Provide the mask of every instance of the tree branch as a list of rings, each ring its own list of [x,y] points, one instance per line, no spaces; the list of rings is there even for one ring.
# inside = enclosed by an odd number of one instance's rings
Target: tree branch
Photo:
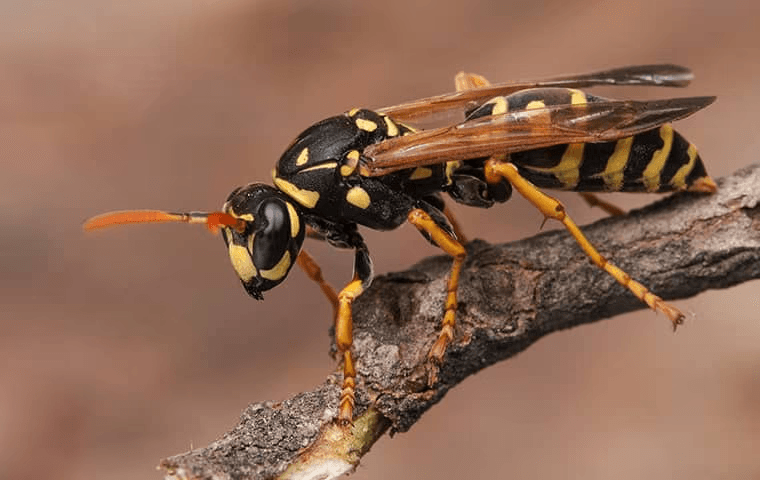
[[[426,387],[426,355],[438,332],[450,259],[442,256],[428,258],[404,272],[380,276],[355,304],[354,325],[358,380],[356,419],[353,428],[340,428],[332,422],[337,413],[340,377],[335,373],[315,389],[279,403],[267,402],[252,404],[243,413],[239,425],[211,445],[163,460],[161,465],[170,479],[333,478],[352,469],[367,450],[389,427],[396,431],[407,431],[421,415],[464,378],[500,360],[507,359],[550,332],[599,320],[646,306],[589,261],[566,232],[557,230],[509,244],[491,245],[478,240],[468,245],[468,256],[460,281],[457,333],[440,371],[438,383],[431,389]],[[583,229],[589,238],[612,261],[666,299],[686,298],[708,289],[725,288],[760,277],[760,163],[719,181],[719,193],[709,196],[678,194],[621,217],[606,218]]]

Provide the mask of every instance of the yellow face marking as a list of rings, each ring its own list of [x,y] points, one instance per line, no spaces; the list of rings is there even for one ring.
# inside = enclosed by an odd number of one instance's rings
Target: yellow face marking
[[[225,209],[226,212],[235,218],[241,219],[249,222],[253,222],[254,220],[254,216],[250,213],[248,213],[241,215],[236,214],[232,209]]]
[[[293,238],[297,237],[300,231],[300,220],[297,212],[296,212],[295,208],[290,202],[286,202],[287,210],[288,210],[291,228],[291,237]]]
[[[587,99],[586,95],[583,91],[575,89],[567,89],[570,91],[571,99],[571,104],[575,105],[582,104],[587,104]]]
[[[622,189],[624,176],[624,169],[629,158],[634,137],[627,137],[621,139],[616,142],[615,148],[608,160],[605,169],[601,174],[602,179],[611,191],[619,191]]]
[[[272,268],[268,270],[263,270],[259,273],[263,278],[274,281],[280,280],[286,275],[291,264],[290,252],[286,250],[284,254],[278,263]]]
[[[653,153],[652,158],[642,174],[642,180],[648,191],[658,191],[660,184],[660,174],[667,160],[671,150],[673,138],[673,127],[669,124],[665,124],[660,127],[659,132],[660,136],[663,141],[663,147],[657,150]]]
[[[417,167],[412,173],[409,178],[411,180],[418,180],[425,179],[431,177],[433,173],[432,169],[425,167]]]
[[[297,166],[301,166],[307,163],[308,161],[309,155],[308,148],[304,148],[299,154],[295,162]]]
[[[348,113],[348,115],[352,117],[353,116],[357,114],[360,109],[358,108],[352,108]]]
[[[686,187],[686,178],[693,168],[696,161],[697,153],[697,149],[693,144],[689,144],[687,151],[689,161],[678,169],[671,179],[670,184],[678,189],[682,189]]]
[[[273,180],[277,188],[307,208],[313,208],[317,203],[320,197],[319,192],[302,189],[291,183],[275,176]]]
[[[350,189],[347,193],[346,198],[347,202],[357,207],[362,209],[366,209],[370,204],[371,202],[369,194],[362,188],[357,186]]]
[[[362,119],[361,118],[354,121],[359,129],[364,130],[368,132],[372,132],[378,128],[378,125],[374,122],[370,120]]]
[[[333,169],[337,167],[337,162],[328,162],[320,164],[314,166],[303,169],[301,172],[305,172],[323,169]]]
[[[544,101],[538,100],[533,100],[526,105],[526,110],[531,110],[545,108],[546,106]]]
[[[506,113],[508,110],[508,105],[506,100],[503,96],[499,96],[492,99],[486,103],[493,105],[491,114],[496,115]]]
[[[398,127],[396,125],[391,119],[386,116],[384,119],[386,125],[387,131],[387,135],[391,137],[396,137],[399,133]]]
[[[231,242],[228,246],[229,257],[233,267],[240,279],[247,282],[254,278],[257,274],[257,271],[254,265],[249,252],[246,248],[232,243]]]

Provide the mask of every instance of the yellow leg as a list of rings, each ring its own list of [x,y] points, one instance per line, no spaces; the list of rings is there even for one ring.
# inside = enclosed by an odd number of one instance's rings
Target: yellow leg
[[[592,261],[596,265],[604,270],[655,311],[661,311],[671,320],[674,329],[683,322],[684,316],[678,309],[668,304],[659,297],[650,292],[646,287],[634,280],[626,273],[606,260],[585,237],[577,226],[566,213],[563,205],[557,200],[543,193],[527,180],[521,176],[514,165],[493,158],[486,161],[485,172],[486,182],[495,183],[504,178],[508,180],[516,190],[535,206],[547,218],[552,218],[561,222]]]
[[[452,265],[447,285],[447,293],[445,303],[445,310],[441,325],[441,330],[439,335],[428,355],[428,359],[434,363],[436,367],[441,365],[447,347],[454,338],[454,329],[456,321],[457,295],[457,290],[461,268],[466,255],[466,250],[460,243],[449,235],[446,231],[436,224],[428,214],[420,209],[413,209],[408,216],[408,221],[420,230],[426,232],[439,247],[453,257]],[[428,381],[431,386],[437,381],[437,370],[432,370]]]
[[[601,199],[593,193],[581,192],[580,195],[586,202],[589,206],[594,207],[599,207],[608,214],[612,216],[618,216],[626,214],[623,210],[611,203]]]
[[[335,323],[335,341],[339,352],[343,358],[343,381],[340,399],[338,419],[339,423],[348,426],[352,421],[355,399],[356,373],[351,352],[352,340],[352,303],[364,290],[361,279],[355,278],[338,293],[338,311]]]
[[[301,251],[297,258],[297,264],[312,281],[316,282],[332,306],[333,310],[333,316],[337,315],[338,305],[338,296],[332,286],[327,283],[323,277],[321,269],[312,256],[308,254],[305,250],[301,250]]]

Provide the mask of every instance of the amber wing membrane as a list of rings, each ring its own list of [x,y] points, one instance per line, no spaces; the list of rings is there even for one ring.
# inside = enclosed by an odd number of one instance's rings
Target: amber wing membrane
[[[693,78],[691,70],[682,66],[666,64],[630,66],[585,74],[568,75],[545,80],[502,83],[469,90],[429,97],[377,110],[401,122],[435,121],[439,119],[447,119],[450,123],[463,120],[465,110],[477,107],[495,96],[505,96],[523,89],[541,87],[585,88],[603,85],[631,85],[681,87],[687,86]]]
[[[521,110],[469,120],[452,126],[422,131],[369,146],[363,152],[363,174],[370,176],[381,176],[398,170],[452,161],[465,160],[500,155],[563,144],[608,142],[638,134],[686,117],[711,104],[716,97],[687,97],[682,98],[647,101],[603,101],[594,103],[553,105],[542,108]]]

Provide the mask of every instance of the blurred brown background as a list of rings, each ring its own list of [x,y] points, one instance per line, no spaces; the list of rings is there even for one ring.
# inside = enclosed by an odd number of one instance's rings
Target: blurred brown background
[[[85,236],[80,223],[93,213],[122,208],[216,209],[236,185],[267,179],[277,157],[293,137],[312,122],[355,106],[377,107],[451,90],[456,70],[478,71],[494,80],[525,79],[639,63],[672,62],[692,66],[698,78],[688,91],[629,89],[596,91],[609,96],[719,95],[719,102],[679,126],[696,145],[716,178],[759,159],[760,9],[755,1],[538,1],[398,2],[236,1],[34,2],[6,0],[0,4],[0,316],[0,479],[158,478],[158,459],[209,442],[233,425],[248,402],[284,398],[318,383],[335,366],[328,356],[330,312],[319,291],[297,270],[261,304],[247,297],[229,265],[221,240],[200,229],[181,225],[118,229]],[[465,382],[408,433],[379,441],[354,478],[690,478],[760,478],[760,285],[756,282],[676,303],[694,316],[674,337],[664,317],[643,311],[548,337],[524,353]],[[542,219],[520,199],[490,211],[457,209],[469,234],[496,242],[535,234]],[[379,273],[405,268],[433,251],[410,227],[391,233],[366,235]],[[312,244],[308,246],[336,285],[348,280],[352,255]],[[582,224],[601,216],[565,194],[561,197]],[[612,198],[627,209],[650,202],[655,197],[619,195]]]

